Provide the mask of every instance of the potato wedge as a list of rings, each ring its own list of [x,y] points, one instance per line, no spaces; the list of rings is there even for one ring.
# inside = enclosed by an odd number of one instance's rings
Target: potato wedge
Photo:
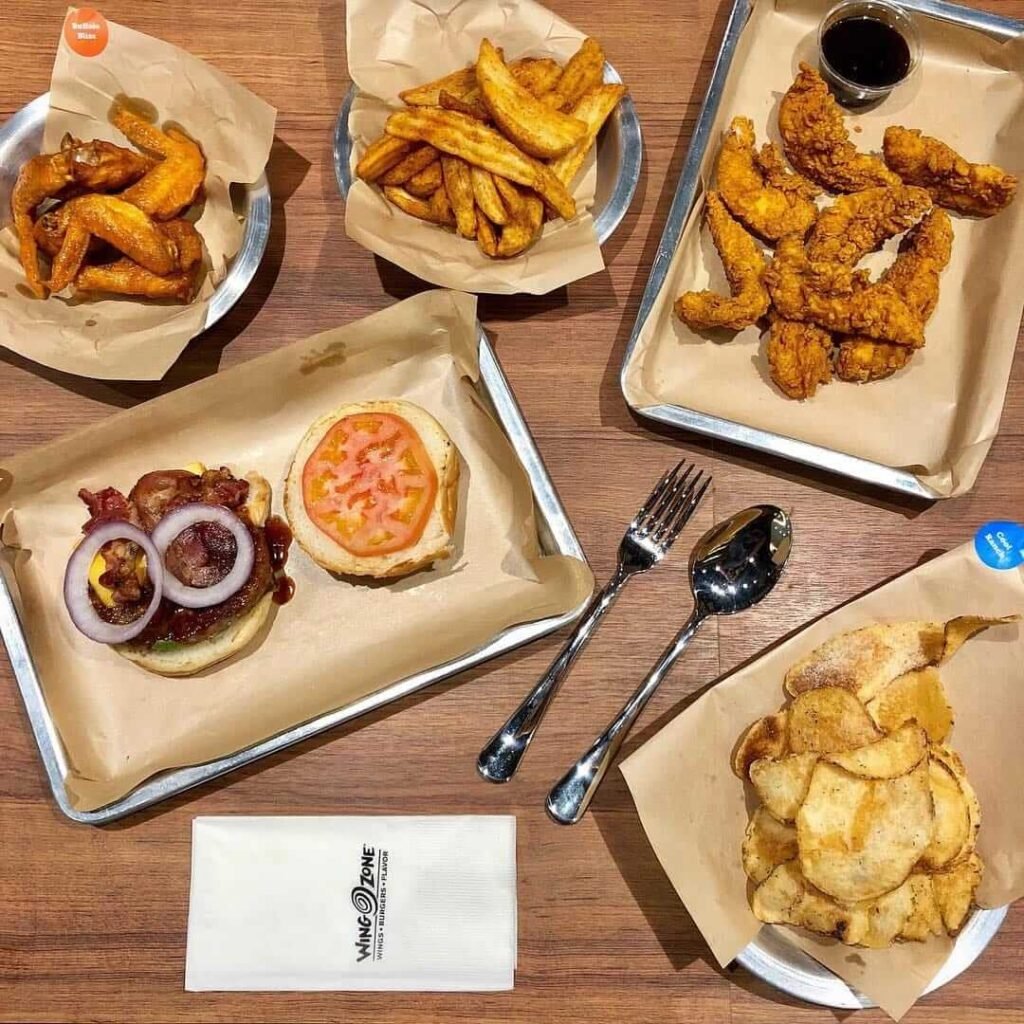
[[[912,719],[925,730],[931,743],[942,743],[948,736],[954,721],[953,711],[947,700],[938,670],[933,667],[928,667],[901,675],[888,684],[866,704],[869,715],[882,730],[890,733]]]
[[[759,883],[765,880],[777,866],[797,856],[796,829],[780,822],[763,808],[758,808],[748,823],[742,847],[742,858],[744,871],[753,882]]]
[[[493,118],[504,134],[526,153],[540,159],[547,159],[561,155],[582,139],[587,130],[583,122],[548,107],[518,82],[490,41],[486,38],[481,41],[476,68],[477,80],[485,103]]]
[[[801,694],[795,699],[788,710],[787,734],[790,752],[797,753],[812,751],[823,753],[836,753],[862,747],[879,739],[881,734],[862,705],[851,692],[838,688],[824,687]]]
[[[521,253],[534,244],[542,231],[544,216],[544,202],[533,192],[523,197],[523,209],[518,215],[510,219],[503,229],[499,243],[498,254],[500,258],[510,258]]]
[[[940,908],[935,896],[932,878],[925,874],[913,873],[906,882],[911,887],[913,910],[901,929],[899,938],[910,941],[925,941],[932,936],[943,934],[944,929]]]
[[[611,84],[597,86],[582,96],[576,105],[571,108],[570,113],[587,125],[586,135],[571,149],[551,163],[551,168],[558,178],[568,187],[572,182],[582,166],[588,153],[593,146],[603,125],[627,91],[624,85]]]
[[[476,74],[474,65],[470,65],[432,81],[399,93],[399,98],[409,106],[439,106],[440,94],[446,92],[453,96],[461,98],[476,86]]]
[[[605,59],[604,51],[599,42],[592,38],[587,38],[576,53],[568,62],[554,86],[543,98],[545,104],[557,110],[565,110],[575,105],[585,93],[602,82]]]
[[[437,150],[427,144],[416,148],[397,164],[380,177],[379,181],[382,186],[392,186],[403,185],[413,177],[439,159],[440,155]]]
[[[749,727],[740,740],[733,755],[732,770],[740,779],[748,780],[750,768],[754,761],[764,758],[779,759],[786,753],[788,748],[786,731],[787,711],[782,711],[777,714],[766,716],[756,721]]]
[[[499,175],[493,175],[492,178],[500,198],[507,212],[507,219],[512,220],[522,217],[526,211],[526,204],[525,197],[515,185],[507,179]]]
[[[443,89],[439,93],[439,106],[444,109],[454,110],[484,122],[490,121],[490,114],[483,102],[478,97],[475,102],[471,97],[475,94],[471,93],[465,98],[461,98]]]
[[[970,836],[971,822],[967,802],[956,776],[940,759],[929,758],[929,778],[932,794],[935,816],[931,841],[922,855],[919,866],[927,870],[940,870],[949,865],[967,846]]]
[[[901,727],[893,733],[864,746],[844,752],[827,755],[825,759],[854,775],[865,778],[882,779],[895,778],[906,773],[918,765],[927,753],[926,733],[913,722]]]
[[[514,77],[527,91],[537,98],[543,97],[551,90],[562,75],[562,67],[556,60],[549,58],[526,58],[515,61],[508,65]]]
[[[800,866],[808,882],[844,904],[876,898],[904,883],[931,840],[934,815],[926,760],[911,771],[895,779],[873,780],[859,778],[828,762],[819,761],[812,773],[810,786],[796,818]]]
[[[433,194],[430,199],[433,215],[438,223],[450,227],[455,227],[455,216],[446,190],[443,184]]]
[[[385,134],[370,144],[357,164],[355,174],[361,179],[368,182],[373,182],[404,159],[414,147],[414,143]]]
[[[750,781],[766,809],[781,822],[793,822],[807,794],[813,770],[820,756],[814,752],[789,755],[778,760],[758,759],[749,766]]]
[[[414,196],[399,186],[385,186],[383,190],[385,197],[393,204],[406,213],[419,219],[438,224],[450,226],[452,220],[446,220],[433,201]]]
[[[427,198],[443,185],[443,180],[440,160],[436,160],[406,182],[404,186],[409,193],[418,197]]]
[[[452,111],[417,107],[395,112],[387,119],[386,130],[391,135],[413,141],[426,142],[443,151],[535,190],[564,218],[571,219],[576,213],[575,201],[549,167],[523,153],[495,130],[465,115]]]
[[[507,224],[508,216],[506,210],[496,186],[494,177],[490,172],[478,167],[472,167],[470,170],[473,194],[477,205],[493,224],[502,225]]]
[[[455,215],[457,231],[463,237],[473,240],[476,236],[476,213],[469,165],[459,158],[446,155],[441,158],[444,186]]]
[[[974,895],[982,879],[983,867],[979,857],[972,853],[968,859],[946,871],[931,876],[934,897],[940,912],[944,927],[950,935],[955,935],[961,928],[974,902]]]
[[[497,258],[498,252],[498,237],[493,224],[479,207],[476,212],[476,220],[477,232],[476,237],[478,246],[485,255],[491,258]]]

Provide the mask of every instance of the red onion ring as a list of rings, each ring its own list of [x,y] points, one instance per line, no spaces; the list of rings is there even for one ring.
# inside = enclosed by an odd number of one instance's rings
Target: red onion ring
[[[169,570],[164,573],[163,593],[168,599],[185,608],[205,608],[225,601],[238,591],[249,578],[255,561],[255,546],[248,528],[234,512],[222,506],[200,503],[190,503],[170,511],[157,523],[150,536],[162,562],[171,543],[187,528],[202,523],[213,523],[230,532],[236,541],[236,558],[231,570],[217,583],[207,587],[191,587],[184,583]]]
[[[146,628],[158,609],[163,592],[164,571],[160,555],[148,535],[136,526],[124,521],[112,521],[96,528],[87,535],[71,555],[66,569],[64,581],[64,597],[72,622],[84,635],[97,642],[111,644],[127,642],[137,636]],[[94,558],[103,546],[114,540],[126,540],[137,544],[145,553],[147,560],[147,572],[153,586],[154,593],[146,610],[138,619],[126,624],[108,623],[100,617],[89,596],[88,572]]]

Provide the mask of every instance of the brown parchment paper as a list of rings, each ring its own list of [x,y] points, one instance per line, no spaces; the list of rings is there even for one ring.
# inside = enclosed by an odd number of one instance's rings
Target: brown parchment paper
[[[389,112],[402,105],[397,93],[475,62],[481,39],[485,36],[504,48],[507,60],[525,56],[551,56],[563,62],[574,54],[586,36],[532,0],[467,0],[454,4],[449,0],[347,0],[346,9],[348,71],[360,92],[350,111],[353,181],[346,200],[345,226],[349,236],[372,251],[431,283],[472,292],[543,294],[603,269],[604,263],[591,215],[596,185],[595,146],[571,189],[580,212],[570,223],[558,219],[547,224],[539,241],[523,255],[509,260],[492,260],[483,255],[475,243],[403,213],[385,200],[379,189],[354,178],[354,168],[367,145],[381,134]]]
[[[10,224],[9,203],[2,202],[3,229],[0,238],[0,344],[34,361],[70,373],[102,379],[159,380],[192,338],[204,329],[210,297],[240,245],[244,224],[233,209],[229,189],[231,182],[252,183],[263,173],[272,145],[276,110],[212,66],[174,46],[110,21],[108,46],[96,57],[83,57],[71,50],[61,33],[51,80],[50,100],[42,151],[55,152],[65,131],[84,139],[103,139],[130,146],[107,119],[113,100],[124,95],[154,108],[160,124],[177,123],[201,144],[207,159],[206,198],[196,225],[205,242],[208,269],[198,298],[187,306],[116,298],[81,300],[64,294],[39,301],[28,291],[17,255],[17,238]]]
[[[625,375],[624,391],[633,406],[679,405],[909,471],[943,497],[969,492],[997,431],[1024,304],[1019,282],[1024,272],[1024,202],[1020,199],[991,220],[975,220],[953,215],[955,239],[951,262],[943,274],[939,303],[926,329],[927,345],[904,370],[887,380],[860,386],[835,381],[803,403],[787,399],[771,384],[759,331],[693,333],[673,315],[672,303],[683,291],[708,287],[728,292],[717,252],[701,227],[702,193],[681,236],[663,287],[640,335]],[[1024,170],[1024,38],[1002,44],[976,31],[915,15],[922,37],[923,59],[917,76],[870,112],[848,117],[852,140],[861,149],[880,152],[883,132],[889,123],[916,127],[949,143],[972,160],[997,163],[1020,175]],[[802,60],[817,66],[816,28],[832,0],[758,0],[739,42],[701,173],[703,187],[710,186],[721,133],[736,114],[751,116],[760,141],[779,140],[776,111]],[[895,240],[863,263],[875,272],[893,259]]]
[[[82,432],[5,462],[0,507],[5,556],[12,557],[29,642],[48,703],[72,764],[68,785],[75,807],[90,809],[111,802],[160,769],[212,760],[485,644],[506,627],[572,609],[589,594],[593,581],[585,562],[539,552],[529,480],[503,432],[482,406],[470,382],[477,377],[475,299],[460,293],[432,290],[355,323],[311,337],[108,419]],[[351,582],[321,570],[294,544],[288,566],[297,590],[256,643],[230,661],[189,679],[166,679],[147,673],[78,633],[66,613],[61,594],[63,570],[85,519],[77,488],[130,487],[143,472],[197,461],[261,473],[272,483],[274,512],[282,510],[283,482],[296,446],[313,420],[346,402],[395,397],[409,399],[431,412],[447,430],[462,456],[455,556],[426,571],[387,584]]]
[[[754,937],[761,926],[750,911],[739,853],[748,818],[743,784],[731,773],[731,754],[742,732],[754,719],[777,710],[784,702],[783,679],[786,669],[832,635],[874,623],[903,619],[945,620],[963,614],[998,616],[1024,612],[1024,569],[1001,571],[985,567],[970,544],[966,544],[915,569],[826,616],[709,690],[623,763],[622,768],[650,842],[676,890],[721,965],[729,963]],[[950,745],[962,755],[983,810],[978,850],[986,869],[977,897],[983,907],[1001,906],[1024,896],[1024,805],[1019,799],[1018,782],[1024,775],[1024,755],[1019,726],[1024,719],[1024,629],[1017,624],[994,628],[969,641],[940,671],[956,715]],[[948,957],[952,944],[947,938],[897,945],[888,950],[855,949],[786,927],[786,936],[897,1019],[914,1003]]]

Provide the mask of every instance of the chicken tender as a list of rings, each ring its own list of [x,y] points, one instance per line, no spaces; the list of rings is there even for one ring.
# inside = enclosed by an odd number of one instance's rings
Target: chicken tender
[[[735,117],[725,134],[716,165],[717,187],[722,198],[731,213],[751,231],[766,241],[773,242],[785,235],[795,233],[804,235],[815,221],[817,208],[813,201],[813,187],[798,176],[788,172],[769,154],[763,163],[756,153],[753,122],[747,117]],[[765,163],[770,169],[767,174],[764,169]]]
[[[706,196],[705,215],[715,246],[720,255],[731,292],[729,297],[709,291],[683,293],[675,303],[676,316],[694,330],[723,327],[739,330],[753,324],[768,311],[769,297],[763,280],[767,264],[760,247],[747,231],[731,217],[719,194],[711,190]]]
[[[860,153],[850,141],[841,109],[818,72],[805,63],[801,63],[796,79],[781,101],[779,109],[779,127],[786,155],[797,171],[833,192],[850,193],[881,185],[898,185],[901,179],[876,156]]]
[[[775,259],[763,276],[777,312],[785,319],[814,323],[828,330],[848,334],[863,334],[878,340],[889,341],[917,348],[924,344],[923,327],[920,318],[912,311],[889,282],[872,284],[864,273],[839,263],[810,261],[799,237],[789,236],[780,242]]]
[[[766,350],[771,378],[788,397],[801,400],[813,396],[819,385],[828,384],[832,377],[831,349],[832,335],[814,324],[776,318],[770,328]]]
[[[1013,200],[1019,179],[996,166],[968,162],[948,145],[917,130],[891,125],[885,131],[883,145],[885,163],[906,183],[927,188],[937,204],[964,214],[987,217],[999,212]]]
[[[876,249],[885,240],[909,228],[929,210],[932,204],[931,195],[922,188],[903,186],[880,186],[840,197],[821,213],[807,241],[807,257],[813,261],[831,261],[853,266],[866,254]]]
[[[886,378],[906,366],[914,352],[913,348],[888,342],[875,341],[866,337],[858,336],[842,340],[838,346],[835,370],[836,376],[845,382],[866,383]]]

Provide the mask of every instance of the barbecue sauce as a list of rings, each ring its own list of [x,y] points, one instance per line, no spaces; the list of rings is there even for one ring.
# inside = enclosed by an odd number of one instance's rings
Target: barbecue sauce
[[[850,82],[867,88],[882,88],[895,85],[907,76],[911,63],[911,51],[907,42],[898,30],[876,18],[867,15],[840,19],[825,30],[821,43],[823,56],[833,70]]]
[[[295,586],[294,582],[284,571],[293,537],[291,530],[285,521],[276,515],[272,515],[267,520],[264,527],[264,535],[268,546],[274,582],[273,599],[276,604],[282,605],[288,602],[294,594]]]

